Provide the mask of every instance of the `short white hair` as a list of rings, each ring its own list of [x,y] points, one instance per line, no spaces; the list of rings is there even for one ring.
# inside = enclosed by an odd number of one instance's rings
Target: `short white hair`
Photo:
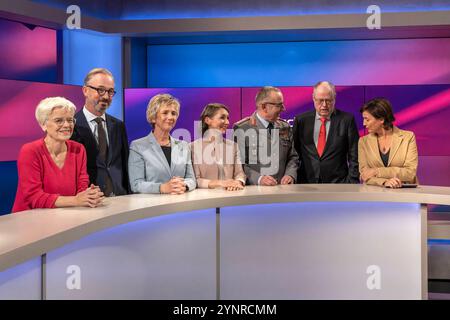
[[[319,86],[324,86],[328,88],[331,93],[331,94],[334,100],[336,97],[336,90],[334,84],[328,81],[320,81],[316,83],[313,88],[313,98],[315,98],[315,94]]]
[[[55,108],[61,108],[69,111],[74,114],[76,112],[76,108],[74,104],[70,101],[65,98],[61,97],[51,97],[41,100],[36,108],[35,115],[39,125],[43,126]]]

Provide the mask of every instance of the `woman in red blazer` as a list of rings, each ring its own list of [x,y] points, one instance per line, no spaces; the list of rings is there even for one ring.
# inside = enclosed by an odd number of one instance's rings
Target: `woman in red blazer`
[[[74,115],[76,109],[73,103],[64,98],[57,97],[43,99],[36,108],[36,118],[43,131],[46,133],[45,137],[26,144],[22,147],[17,160],[19,180],[15,201],[12,212],[15,212],[37,208],[46,208],[80,206],[96,207],[103,201],[103,194],[98,187],[93,185],[89,186],[89,177],[86,171],[86,154],[84,146],[74,141],[69,140],[73,132],[75,121]]]

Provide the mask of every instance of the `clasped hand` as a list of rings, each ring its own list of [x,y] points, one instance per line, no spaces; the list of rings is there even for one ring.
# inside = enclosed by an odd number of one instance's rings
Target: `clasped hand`
[[[98,186],[91,184],[87,189],[83,191],[78,193],[75,197],[76,202],[78,206],[82,206],[89,207],[93,208],[98,206],[101,205],[104,199],[105,198],[103,193]]]
[[[183,178],[175,176],[174,175],[168,182],[161,184],[160,188],[160,192],[164,194],[182,194],[186,192],[186,185]]]

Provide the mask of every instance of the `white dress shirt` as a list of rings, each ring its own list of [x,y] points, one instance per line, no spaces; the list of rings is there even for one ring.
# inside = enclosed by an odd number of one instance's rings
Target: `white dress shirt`
[[[94,120],[99,116],[97,116],[92,113],[84,106],[83,108],[83,112],[85,116],[91,130],[94,136],[97,143],[98,143],[98,126],[96,121]],[[104,130],[105,130],[107,143],[109,146],[109,140],[106,122],[106,117],[104,113],[102,116],[100,116],[103,120],[102,122]]]

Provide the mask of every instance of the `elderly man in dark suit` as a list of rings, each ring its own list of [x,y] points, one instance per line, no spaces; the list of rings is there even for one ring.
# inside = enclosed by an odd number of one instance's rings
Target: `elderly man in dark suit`
[[[358,145],[359,135],[353,115],[339,110],[335,108],[336,91],[333,83],[322,81],[314,85],[313,98],[315,110],[298,115],[295,118],[293,127],[295,148],[300,158],[300,167],[298,173],[298,183],[359,183],[358,160]]]
[[[124,123],[120,120],[107,114],[106,111],[111,104],[115,93],[113,76],[109,70],[101,68],[95,68],[88,73],[84,80],[83,93],[85,97],[85,104],[82,110],[75,114],[76,121],[76,125],[71,139],[84,144],[87,154],[87,171],[89,175],[91,183],[98,185],[106,196],[123,195],[130,193],[128,173],[128,159],[129,149],[126,131]]]

